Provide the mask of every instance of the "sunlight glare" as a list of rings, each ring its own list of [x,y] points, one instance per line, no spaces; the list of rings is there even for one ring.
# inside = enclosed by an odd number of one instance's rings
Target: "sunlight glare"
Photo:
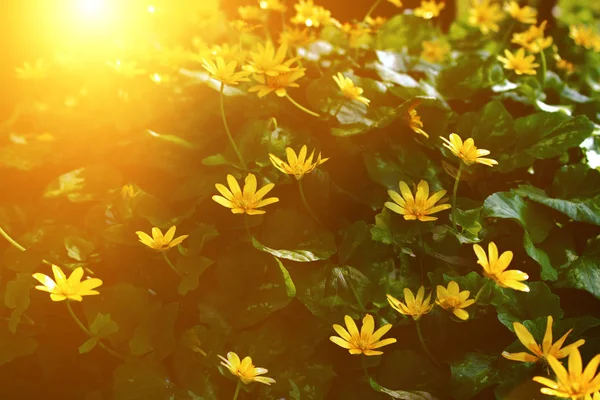
[[[82,15],[89,18],[97,18],[104,14],[106,10],[106,5],[104,0],[78,0],[77,2],[78,8],[81,14]]]

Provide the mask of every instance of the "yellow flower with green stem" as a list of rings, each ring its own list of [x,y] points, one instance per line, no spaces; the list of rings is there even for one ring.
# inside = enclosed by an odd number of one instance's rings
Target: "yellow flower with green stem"
[[[518,1],[507,1],[504,6],[504,10],[515,20],[525,24],[535,24],[537,21],[537,10],[534,8],[526,5],[520,8]]]
[[[422,129],[424,125],[421,119],[416,110],[416,108],[420,103],[420,99],[412,102],[407,111],[406,120],[408,125],[414,132],[424,136],[424,137],[429,138],[429,135]]]
[[[429,193],[429,184],[422,179],[417,186],[416,194],[414,196],[406,183],[402,181],[399,182],[400,193],[388,189],[388,194],[394,202],[385,202],[385,207],[403,216],[405,220],[418,220],[424,222],[434,221],[439,218],[430,215],[446,210],[452,206],[443,203],[435,205],[446,195],[446,190],[441,190],[435,193],[430,198]]]
[[[388,338],[381,340],[384,335],[391,329],[392,325],[388,324],[383,325],[382,327],[375,331],[374,317],[367,313],[363,319],[363,323],[360,332],[355,322],[350,316],[346,315],[344,319],[346,327],[346,329],[340,325],[334,323],[333,328],[339,336],[331,336],[330,341],[345,349],[348,349],[349,353],[353,355],[358,355],[362,354],[369,356],[381,355],[383,352],[377,349],[396,342],[396,338]]]
[[[467,320],[469,316],[468,312],[463,309],[475,303],[475,299],[469,299],[470,294],[469,290],[460,291],[459,285],[454,281],[449,281],[447,288],[439,284],[436,289],[437,294],[437,298],[435,303],[445,310],[450,310],[458,318],[462,320]]]
[[[566,369],[554,356],[550,355],[547,358],[549,364],[556,376],[556,380],[540,376],[535,376],[533,380],[547,387],[541,388],[541,393],[552,396],[574,400],[580,400],[585,397],[594,395],[594,393],[600,390],[600,374],[597,374],[597,370],[600,363],[600,354],[594,356],[584,369],[579,349],[575,348],[570,352]]]
[[[533,54],[541,53],[545,49],[550,47],[553,42],[553,38],[549,36],[547,38],[544,33],[548,21],[543,21],[539,26],[533,25],[529,27],[526,31],[519,33],[514,33],[511,42],[517,44]]]
[[[268,41],[263,45],[262,43],[258,43],[254,49],[249,53],[250,59],[247,65],[243,65],[243,69],[253,74],[263,74],[269,76],[278,76],[279,74],[289,72],[298,68],[291,65],[299,59],[297,57],[286,60],[287,57],[288,47],[285,43],[281,44],[276,50],[272,41]]]
[[[414,10],[414,15],[421,18],[428,20],[429,19],[435,18],[439,16],[441,11],[445,8],[445,1],[438,2],[434,0],[422,0],[420,6]]]
[[[600,35],[591,27],[580,24],[578,25],[569,25],[569,36],[574,42],[578,46],[580,46],[590,50],[600,51]]]
[[[504,52],[506,57],[498,56],[497,59],[503,63],[505,69],[512,70],[518,75],[536,75],[536,70],[535,68],[539,67],[539,64],[535,63],[535,55],[525,55],[525,49],[521,48],[513,54],[507,48]]]
[[[265,210],[259,210],[259,208],[278,202],[278,198],[274,197],[263,199],[273,188],[274,184],[270,183],[257,190],[257,180],[255,174],[249,173],[245,179],[243,190],[233,175],[227,175],[227,181],[229,188],[221,184],[214,185],[221,195],[212,195],[212,199],[219,204],[230,209],[233,214],[240,214],[257,215],[264,214]]]
[[[42,284],[35,287],[38,290],[50,293],[51,300],[57,302],[67,300],[82,301],[83,296],[98,295],[99,291],[93,290],[102,285],[103,282],[97,278],[92,278],[82,281],[84,271],[81,267],[74,269],[68,279],[65,274],[59,266],[53,264],[51,267],[55,279],[41,273],[34,273],[32,277]]]
[[[409,288],[404,288],[404,297],[405,303],[402,302],[389,294],[387,294],[387,299],[390,305],[398,312],[404,315],[412,317],[416,322],[424,315],[430,312],[436,303],[431,303],[431,292],[425,299],[425,289],[423,285],[418,289],[416,297]]]
[[[158,227],[153,227],[151,231],[153,237],[142,231],[136,231],[140,242],[153,249],[160,252],[165,252],[177,246],[190,235],[182,235],[175,238],[176,226],[171,226],[164,235]]]
[[[465,164],[468,166],[478,163],[492,167],[498,164],[497,160],[482,157],[490,154],[490,151],[483,149],[479,149],[475,146],[473,138],[469,138],[463,142],[462,138],[458,134],[451,133],[448,139],[441,137],[444,142],[443,146],[450,150],[453,154],[461,160],[458,170],[455,177],[455,181],[453,189],[452,204],[452,223],[455,230],[457,230],[456,213],[456,201],[459,182]]]
[[[481,33],[486,35],[492,32],[499,32],[499,22],[503,20],[505,16],[502,11],[499,4],[494,3],[489,0],[471,0],[471,5],[469,11],[468,23],[472,26],[480,29]]]
[[[333,79],[336,83],[342,92],[343,96],[347,99],[351,101],[356,101],[363,104],[369,106],[370,100],[362,96],[363,89],[355,85],[353,81],[349,78],[338,72],[337,75],[333,75]]]
[[[243,71],[236,71],[237,63],[236,61],[230,61],[229,63],[225,63],[223,57],[216,57],[216,62],[211,60],[203,59],[202,64],[203,68],[210,74],[211,78],[215,79],[226,85],[232,86],[237,85],[241,82],[246,82],[250,81],[249,76],[251,72]]]
[[[243,384],[247,385],[253,382],[263,383],[270,386],[271,384],[276,383],[275,379],[269,377],[261,376],[269,372],[267,369],[255,366],[252,361],[251,357],[248,356],[241,360],[239,356],[234,352],[227,352],[227,358],[219,355],[218,357],[222,360],[221,364],[229,370],[231,374],[239,378],[234,395],[233,400],[237,400],[240,391]]]
[[[276,76],[262,75],[253,75],[253,79],[259,84],[252,86],[247,90],[252,93],[255,91],[260,98],[264,97],[273,92],[279,97],[288,97],[287,88],[296,88],[300,86],[296,81],[305,75],[305,68],[299,68],[290,72],[282,73]]]
[[[502,354],[503,357],[510,360],[524,362],[537,362],[541,360],[546,361],[550,355],[557,359],[561,359],[567,357],[571,352],[584,344],[585,340],[581,339],[564,347],[563,346],[568,336],[573,330],[572,328],[554,343],[552,330],[553,320],[552,316],[548,316],[547,321],[546,330],[541,345],[537,343],[529,330],[522,324],[518,322],[513,323],[514,332],[519,340],[530,352],[509,353],[505,351]]]
[[[473,245],[474,251],[478,259],[477,263],[483,267],[485,276],[496,282],[499,286],[525,292],[529,292],[529,287],[522,282],[526,281],[529,277],[526,273],[519,270],[506,270],[514,257],[512,251],[505,251],[499,256],[497,245],[493,242],[488,243],[488,255],[478,243]]]

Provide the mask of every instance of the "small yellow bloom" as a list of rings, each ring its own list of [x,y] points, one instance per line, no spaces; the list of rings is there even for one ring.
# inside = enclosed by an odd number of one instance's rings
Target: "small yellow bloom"
[[[519,270],[506,270],[511,262],[514,254],[510,251],[505,251],[498,258],[498,249],[494,242],[490,242],[488,246],[488,256],[481,246],[475,243],[473,247],[478,259],[477,263],[483,267],[485,276],[495,281],[499,286],[521,291],[525,292],[529,292],[529,287],[522,282],[529,278],[527,274]]]
[[[287,45],[289,47],[299,47],[306,46],[312,43],[316,40],[316,36],[313,32],[309,32],[307,28],[301,29],[297,27],[287,27],[281,34],[279,39],[279,43]]]
[[[581,339],[569,345],[562,347],[567,337],[574,330],[571,329],[553,344],[552,341],[553,337],[552,332],[552,328],[553,320],[552,316],[547,316],[547,325],[544,337],[541,345],[537,344],[532,335],[523,324],[516,322],[513,323],[514,330],[519,340],[532,354],[524,352],[514,353],[503,352],[502,356],[510,360],[524,362],[537,362],[541,360],[546,361],[548,356],[552,356],[557,359],[561,359],[567,357],[571,352],[585,343],[585,340]]]
[[[499,32],[499,22],[505,18],[499,5],[491,2],[490,0],[471,0],[471,7],[469,10],[469,14],[468,23],[472,26],[479,28],[483,34],[488,34],[491,32]]]
[[[535,25],[530,26],[528,30],[520,33],[514,33],[511,42],[516,44],[524,48],[530,52],[536,54],[551,46],[553,42],[553,37],[545,37],[544,31],[546,27],[547,21],[543,21],[539,27]]]
[[[438,285],[436,289],[437,295],[436,305],[437,304],[445,310],[451,310],[455,316],[462,320],[467,320],[469,316],[468,312],[463,309],[475,303],[475,299],[468,299],[471,291],[465,290],[460,292],[459,285],[454,281],[450,281],[446,289],[443,285]]]
[[[241,33],[244,32],[250,32],[261,27],[261,25],[252,25],[243,20],[239,19],[238,20],[234,20],[229,23],[231,27]]]
[[[386,0],[390,3],[394,5],[399,8],[403,6],[402,1],[400,0]]]
[[[451,151],[454,155],[458,157],[467,165],[471,165],[475,163],[483,164],[491,167],[499,163],[495,160],[481,157],[490,154],[490,151],[483,149],[478,149],[474,144],[474,139],[469,138],[463,142],[459,135],[452,133],[449,137],[450,140],[442,137],[440,138],[446,143],[442,144]]]
[[[317,166],[322,164],[330,158],[321,159],[321,153],[318,154],[317,160],[313,163],[314,153],[314,149],[308,158],[306,158],[307,154],[307,146],[303,145],[300,150],[298,156],[291,147],[286,147],[287,163],[283,161],[279,158],[272,154],[269,154],[270,160],[275,167],[282,172],[289,175],[294,175],[297,180],[301,179],[304,175],[313,171]]]
[[[422,41],[422,49],[421,58],[428,62],[435,63],[439,63],[444,61],[450,51],[450,47],[447,42],[437,40],[435,41]]]
[[[348,349],[350,354],[356,355],[363,354],[368,356],[380,355],[384,353],[375,349],[397,342],[396,338],[388,338],[380,340],[391,328],[391,324],[384,325],[376,331],[374,329],[374,318],[368,313],[363,319],[363,324],[359,333],[357,326],[354,321],[350,316],[346,315],[345,319],[346,330],[340,325],[334,323],[333,328],[340,336],[331,336],[330,340],[334,343],[343,348]]]
[[[262,18],[262,13],[260,8],[255,6],[242,6],[238,8],[238,12],[240,16],[241,19],[246,20],[261,20]]]
[[[600,35],[594,31],[592,27],[588,27],[584,25],[570,25],[570,32],[569,36],[573,39],[576,45],[583,47],[589,50],[593,49],[596,51],[600,51]]]
[[[327,25],[332,22],[331,16],[331,12],[323,7],[314,5],[314,0],[300,0],[294,7],[296,11],[296,15],[290,20],[294,24],[300,24],[305,26],[318,28],[318,27]]]
[[[345,98],[351,100],[355,100],[368,106],[370,101],[370,100],[360,95],[363,93],[363,89],[354,85],[354,82],[349,78],[338,72],[337,75],[332,77],[341,90]]]
[[[253,79],[260,84],[253,86],[248,89],[249,92],[257,92],[258,97],[263,97],[273,92],[279,97],[285,97],[287,94],[287,88],[296,87],[300,86],[295,82],[305,75],[305,68],[300,68],[289,72],[280,74],[276,76],[262,75],[253,75]]]
[[[240,63],[245,61],[246,56],[245,52],[242,51],[238,45],[230,45],[227,43],[223,43],[223,44],[211,46],[208,50],[210,56],[202,58],[209,58],[222,57],[225,62],[228,63],[231,61],[236,61]]]
[[[539,64],[535,63],[535,56],[531,55],[525,55],[525,49],[520,48],[513,55],[509,50],[505,49],[504,53],[506,57],[498,56],[497,59],[503,63],[505,69],[512,70],[518,75],[526,74],[527,75],[536,75],[536,71],[535,68],[539,67]]]
[[[510,1],[504,4],[504,10],[514,19],[522,23],[527,24],[535,24],[537,21],[537,11],[534,7],[526,6],[520,7],[518,1]]]
[[[43,59],[39,59],[33,64],[25,62],[23,67],[19,68],[20,67],[15,68],[17,78],[25,80],[42,80],[47,78],[50,65],[46,63]]]
[[[422,0],[420,6],[414,10],[414,15],[421,18],[428,20],[439,16],[440,12],[445,8],[445,1],[438,3],[434,0]]]
[[[429,198],[429,187],[427,181],[421,180],[417,186],[417,190],[414,198],[410,189],[406,183],[402,181],[399,182],[400,193],[388,189],[388,193],[394,202],[386,202],[385,207],[403,216],[405,220],[418,220],[423,222],[434,221],[438,219],[437,217],[432,217],[431,214],[437,213],[447,209],[452,208],[450,204],[435,204],[446,194],[446,190],[438,191]]]
[[[371,29],[368,25],[362,24],[356,24],[346,23],[341,26],[341,30],[348,35],[348,44],[351,49],[360,48],[368,43],[371,39],[370,37]]]
[[[176,226],[171,226],[167,232],[163,235],[161,231],[158,227],[153,227],[151,232],[153,237],[150,237],[147,233],[140,231],[136,231],[140,242],[153,249],[162,252],[168,251],[170,249],[178,245],[190,235],[184,235],[174,238]]]
[[[275,197],[268,198],[263,200],[263,197],[273,189],[274,184],[270,183],[257,190],[257,180],[254,174],[249,173],[245,179],[243,192],[236,179],[231,175],[227,175],[228,188],[221,184],[216,184],[215,187],[223,196],[213,195],[212,199],[223,206],[231,209],[232,213],[237,214],[241,214],[245,213],[249,215],[254,215],[265,214],[264,210],[257,209],[280,201]]]
[[[556,46],[555,47],[555,52],[553,57],[556,63],[556,67],[566,72],[567,75],[571,74],[575,71],[575,67],[574,64],[568,61],[563,59],[557,51]]]
[[[370,16],[368,16],[365,20],[366,23],[370,26],[376,29],[380,27],[386,22],[387,22],[387,18],[379,16],[374,18]]]
[[[222,57],[217,57],[215,61],[203,59],[202,64],[203,68],[207,70],[212,78],[222,82],[223,84],[232,86],[237,85],[241,82],[245,82],[250,81],[249,76],[251,72],[241,71],[236,72],[237,62],[235,61],[230,61],[227,65]]]
[[[137,68],[137,63],[134,61],[125,61],[117,60],[113,62],[107,62],[108,67],[109,66],[118,73],[128,78],[133,78],[137,76],[146,74],[146,70]]]
[[[419,105],[420,101],[414,101],[409,107],[407,111],[406,120],[408,125],[414,132],[422,135],[429,139],[429,135],[423,130],[423,123],[420,117],[417,113],[416,108]]]
[[[259,6],[261,9],[266,10],[270,10],[280,12],[285,12],[287,11],[287,7],[280,1],[282,0],[258,0]]]
[[[276,51],[273,44],[270,40],[265,45],[258,43],[255,49],[250,54],[251,59],[248,65],[244,65],[243,69],[254,74],[264,74],[268,76],[278,76],[279,74],[289,72],[297,69],[297,67],[290,67],[297,59],[296,57],[285,61],[288,48],[286,44],[281,44]]]
[[[257,382],[270,385],[276,382],[273,378],[259,376],[268,372],[268,370],[264,368],[255,367],[250,357],[246,356],[242,361],[237,354],[233,352],[228,352],[226,358],[219,355],[222,361],[221,365],[225,366],[232,374],[240,378],[241,381],[245,384],[249,384],[253,382]]]
[[[82,301],[82,296],[95,295],[100,293],[94,289],[102,285],[102,280],[95,278],[87,279],[82,282],[81,280],[84,274],[84,270],[81,267],[74,269],[68,279],[60,267],[53,264],[52,268],[54,280],[45,274],[39,273],[34,273],[33,277],[42,284],[35,287],[38,290],[50,293],[51,300],[56,302],[66,300]]]
[[[579,349],[575,349],[569,354],[568,365],[568,370],[553,356],[548,356],[548,362],[552,369],[556,375],[556,382],[546,377],[537,376],[532,379],[548,387],[541,388],[541,393],[562,398],[568,398],[572,400],[578,400],[600,390],[600,374],[597,374],[597,369],[600,362],[600,354],[596,355],[588,364],[584,369],[582,363],[581,355]]]
[[[416,321],[420,319],[424,315],[430,312],[436,303],[430,304],[431,297],[431,293],[424,299],[425,289],[423,285],[418,290],[416,298],[415,297],[410,289],[404,288],[405,304],[387,293],[387,298],[389,303],[395,310],[404,315],[411,316]]]

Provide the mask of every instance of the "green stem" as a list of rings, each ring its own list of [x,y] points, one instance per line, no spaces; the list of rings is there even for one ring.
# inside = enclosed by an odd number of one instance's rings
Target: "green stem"
[[[233,400],[237,400],[238,396],[242,386],[242,382],[243,381],[239,380],[238,381],[234,395]]]
[[[368,19],[374,11],[382,1],[383,0],[376,0],[368,11],[364,18],[363,17],[363,22],[366,21],[367,17]]]
[[[175,273],[180,276],[184,276],[183,275],[173,264],[168,257],[166,253],[167,252],[162,252],[163,257],[166,262]]]
[[[543,90],[545,86],[546,77],[547,73],[547,63],[545,53],[543,49],[540,52],[540,54],[542,65],[540,80],[540,83]]]
[[[360,310],[364,312],[365,308],[355,287],[352,281],[352,279],[349,266],[345,268],[347,268],[348,278],[348,286],[353,294],[358,304]]]
[[[319,114],[307,109],[298,103],[291,97],[286,92],[286,98],[295,106],[301,110],[311,115],[316,117],[320,117],[320,115]]]
[[[333,113],[333,118],[336,118],[339,113],[345,102],[346,101],[341,101],[339,105],[334,114]]]
[[[245,229],[250,241],[252,242],[253,235],[251,233],[248,221],[248,217],[247,214],[244,214],[244,223]]]
[[[323,226],[323,225],[319,219],[312,211],[307,201],[304,191],[302,181],[302,179],[298,179],[300,180],[297,180],[299,189],[299,194],[300,192],[301,199],[306,209],[309,214],[319,225]]]
[[[82,322],[76,315],[73,310],[70,303],[71,301],[67,299],[66,304],[69,313],[79,327],[83,331],[91,338],[95,337],[85,326]],[[113,356],[125,362],[125,357],[122,355],[116,352],[107,346],[99,340],[98,340],[97,344],[106,351]]]
[[[240,162],[240,163],[244,170],[247,170],[247,167],[239,150],[233,138],[227,122],[225,111],[224,102],[224,86],[225,86],[223,82],[221,82],[220,91],[220,107],[223,124],[229,140],[231,145],[233,148]]]
[[[22,252],[24,252],[28,249],[25,248],[11,237],[6,231],[5,232],[1,226],[0,228],[0,235],[4,237],[9,243]],[[54,265],[53,263],[47,260],[42,258],[41,261],[43,263],[50,266]],[[92,275],[95,273],[90,269],[85,267],[85,271]]]
[[[420,324],[420,320],[417,320],[415,325],[416,325],[417,334],[423,349],[428,356],[431,360],[436,366],[440,366],[439,365],[437,361],[433,356],[429,350],[426,344],[423,336],[421,330]]]
[[[479,301],[484,292],[491,283],[492,282],[488,279],[486,282],[480,289],[476,295],[475,299],[474,304],[477,304]]]
[[[456,203],[458,186],[459,186],[460,177],[462,173],[463,167],[463,163],[461,162],[459,166],[459,168],[457,172],[453,189],[452,206],[452,222],[454,230],[457,231],[456,214]]]

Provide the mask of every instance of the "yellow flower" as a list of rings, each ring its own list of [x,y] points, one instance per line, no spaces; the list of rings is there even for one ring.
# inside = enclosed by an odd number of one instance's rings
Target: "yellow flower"
[[[387,18],[379,16],[374,18],[370,16],[368,16],[365,20],[366,23],[370,26],[377,29],[378,28],[382,26],[386,21],[387,23]]]
[[[288,46],[293,46],[297,47],[306,46],[312,43],[317,39],[313,32],[309,32],[307,28],[302,29],[295,27],[287,27],[281,34],[279,39],[279,43],[284,44]]]
[[[510,1],[504,4],[504,10],[514,19],[522,23],[527,24],[535,24],[537,20],[537,11],[534,7],[526,6],[520,7],[518,1]]]
[[[213,45],[208,51],[212,57],[221,57],[227,62],[234,61],[241,62],[245,62],[246,54],[242,51],[238,45],[229,45],[228,43],[224,43],[220,45]]]
[[[363,89],[354,85],[354,83],[351,79],[346,77],[342,74],[338,72],[337,75],[332,77],[341,90],[345,98],[351,100],[355,100],[368,106],[370,101],[370,100],[360,95],[363,93]]]
[[[51,300],[56,302],[66,300],[82,301],[82,296],[95,295],[100,293],[94,289],[102,285],[102,280],[95,278],[87,279],[82,282],[81,280],[84,274],[84,270],[81,267],[74,269],[68,279],[60,267],[53,264],[52,269],[54,276],[54,280],[45,274],[39,273],[33,274],[33,277],[42,284],[35,287],[38,290],[50,293]]]
[[[234,20],[230,22],[230,26],[239,32],[250,32],[262,26],[260,25],[251,25],[245,21],[241,20],[237,19],[239,20]]]
[[[529,278],[527,274],[519,270],[506,270],[513,258],[513,253],[510,251],[505,251],[498,258],[498,249],[494,242],[490,242],[488,246],[488,251],[489,259],[482,247],[477,244],[473,246],[475,252],[478,259],[478,263],[484,268],[484,275],[493,280],[500,286],[514,289],[525,292],[529,292],[529,287],[522,282]]]
[[[107,62],[107,65],[114,69],[118,73],[128,78],[133,78],[139,75],[147,74],[145,70],[137,68],[137,63],[134,61],[125,62],[127,61],[116,60],[115,62]]]
[[[539,27],[534,25],[530,26],[528,30],[520,33],[514,33],[511,42],[516,44],[535,54],[536,54],[551,46],[553,42],[553,37],[544,37],[544,32],[546,27],[547,21],[543,21]]]
[[[354,24],[346,23],[341,26],[341,30],[348,35],[349,45],[350,48],[359,48],[366,44],[370,41],[370,35],[371,29],[369,26],[362,24]]]
[[[279,12],[283,12],[287,11],[287,7],[280,1],[282,0],[259,0],[259,7],[264,10],[271,10]]]
[[[570,32],[569,36],[573,39],[576,45],[583,47],[587,49],[593,49],[600,52],[600,35],[594,32],[593,28],[582,25],[570,25]]]
[[[571,352],[585,343],[585,340],[581,339],[569,345],[562,347],[567,337],[574,330],[571,329],[553,344],[552,328],[553,320],[552,316],[547,316],[547,325],[544,337],[541,345],[537,344],[532,335],[523,324],[516,322],[513,323],[514,330],[519,340],[533,355],[525,352],[515,353],[502,352],[502,356],[510,360],[524,362],[537,362],[540,360],[547,360],[547,356],[552,356],[557,359],[561,359],[567,357]]]
[[[420,117],[417,113],[416,108],[419,105],[420,101],[415,101],[408,107],[406,118],[408,126],[416,133],[420,134],[429,139],[429,135],[423,130],[423,123]]]
[[[260,75],[253,75],[253,77],[259,84],[251,87],[247,90],[250,92],[257,92],[258,97],[263,97],[273,92],[280,97],[284,97],[288,94],[286,88],[291,87],[300,87],[295,81],[296,81],[305,75],[305,68],[300,68],[289,72],[280,74],[276,76]]]
[[[330,340],[341,347],[349,350],[349,353],[355,355],[363,354],[368,356],[380,355],[384,353],[375,349],[397,342],[396,338],[388,338],[380,340],[391,328],[391,324],[384,325],[376,331],[374,331],[374,318],[368,313],[363,319],[363,324],[359,333],[357,326],[354,321],[350,316],[346,315],[345,319],[346,330],[340,325],[334,323],[333,328],[340,336],[331,336]]]
[[[25,80],[42,80],[46,78],[48,74],[50,67],[43,59],[39,59],[33,64],[25,62],[23,67],[19,68],[19,67],[15,68],[17,78]]]
[[[424,300],[425,289],[423,285],[418,290],[416,298],[415,297],[410,289],[404,288],[405,304],[387,293],[387,298],[389,303],[395,310],[404,315],[411,316],[416,321],[420,319],[424,315],[430,312],[433,307],[434,307],[435,303],[430,304],[431,293]]]
[[[237,61],[230,61],[227,65],[222,57],[217,57],[215,61],[203,59],[202,64],[203,68],[209,72],[210,76],[226,85],[237,85],[241,82],[245,82],[250,81],[249,76],[251,72],[243,71],[235,72],[237,65]]]
[[[162,252],[168,251],[170,249],[178,245],[190,235],[184,235],[174,238],[176,226],[171,226],[167,232],[163,235],[161,231],[158,227],[153,227],[151,232],[153,237],[150,237],[147,233],[140,231],[136,231],[140,242],[153,249]]]
[[[264,74],[268,76],[278,76],[279,74],[289,72],[298,69],[290,66],[298,59],[296,58],[285,60],[288,48],[285,43],[280,45],[276,52],[272,41],[268,41],[264,46],[260,42],[255,49],[250,54],[251,59],[248,65],[244,65],[243,69],[254,74]]]
[[[321,159],[321,153],[318,154],[317,160],[313,163],[314,153],[314,149],[308,158],[306,158],[307,154],[307,146],[303,145],[298,155],[294,151],[291,147],[286,147],[287,163],[283,161],[279,158],[272,154],[269,154],[270,160],[275,167],[282,172],[289,175],[294,175],[297,180],[301,179],[304,175],[313,171],[317,166],[322,164],[330,158]]]
[[[248,20],[261,20],[262,16],[261,10],[259,7],[253,6],[242,6],[238,8],[238,12],[240,16],[241,19]]]
[[[499,32],[499,27],[498,22],[504,19],[504,16],[499,5],[491,2],[490,0],[471,0],[471,7],[469,10],[469,15],[468,22],[471,26],[478,27],[483,34],[488,34],[491,32]]]
[[[422,41],[422,49],[421,58],[427,61],[432,63],[436,63],[443,62],[450,51],[450,47],[448,43],[441,41],[438,40],[434,41]]]
[[[252,359],[248,356],[241,360],[237,354],[233,352],[228,352],[226,358],[219,355],[218,357],[222,359],[221,365],[225,366],[232,374],[240,378],[241,381],[245,384],[249,384],[253,382],[257,382],[269,385],[276,382],[273,378],[259,376],[268,372],[268,370],[264,368],[255,367],[252,362]]]
[[[399,8],[403,6],[402,1],[400,0],[386,0],[390,3],[394,5]]]
[[[455,316],[462,320],[467,320],[469,316],[468,312],[463,309],[475,303],[475,299],[468,299],[471,291],[465,290],[460,292],[459,286],[455,281],[451,281],[446,288],[440,285],[437,286],[437,297],[436,304],[446,310],[451,310]]]
[[[449,137],[450,140],[440,137],[445,142],[444,147],[448,148],[454,155],[458,157],[467,165],[471,165],[475,163],[483,164],[491,167],[499,163],[495,160],[481,157],[490,154],[490,151],[483,149],[478,149],[474,144],[474,139],[469,138],[463,142],[459,135],[452,133]]]
[[[557,380],[553,381],[549,378],[538,376],[534,377],[533,380],[548,387],[541,388],[541,393],[562,398],[569,398],[572,400],[578,400],[585,396],[591,395],[600,390],[600,374],[597,374],[597,369],[600,362],[600,354],[596,355],[588,364],[584,370],[579,349],[575,349],[569,354],[568,365],[568,370],[553,356],[548,356],[548,360],[549,364],[556,375]]]
[[[414,15],[422,18],[428,20],[439,16],[440,12],[445,8],[445,1],[438,3],[434,0],[422,0],[420,6],[414,10]]]
[[[536,75],[536,71],[535,68],[539,67],[539,64],[535,63],[535,56],[531,55],[525,55],[525,49],[520,48],[513,55],[509,50],[505,49],[504,53],[506,57],[498,56],[497,59],[503,63],[505,69],[512,70],[518,75],[526,74],[527,75]]]
[[[296,11],[296,15],[290,20],[294,24],[301,24],[310,27],[318,27],[329,24],[331,21],[331,12],[320,6],[315,6],[313,0],[300,0],[294,7]]]
[[[575,67],[574,64],[568,61],[563,59],[557,51],[556,45],[555,47],[555,51],[554,56],[553,56],[556,63],[556,67],[566,72],[567,75],[571,74],[575,71]]]
[[[443,204],[434,205],[446,194],[446,190],[438,191],[429,198],[429,187],[427,181],[421,180],[417,186],[416,194],[414,197],[410,189],[406,183],[402,181],[399,182],[400,193],[388,189],[388,193],[394,202],[386,202],[385,207],[403,216],[405,220],[418,220],[423,222],[434,221],[438,219],[429,215],[451,208],[450,204]]]
[[[221,184],[216,184],[215,187],[223,196],[213,195],[212,199],[216,202],[228,208],[231,208],[232,213],[237,214],[259,215],[265,213],[265,211],[256,209],[280,201],[275,197],[268,198],[263,200],[264,196],[274,188],[274,183],[267,184],[257,191],[257,180],[254,174],[249,173],[245,179],[243,192],[236,179],[231,175],[227,175],[228,188]]]

